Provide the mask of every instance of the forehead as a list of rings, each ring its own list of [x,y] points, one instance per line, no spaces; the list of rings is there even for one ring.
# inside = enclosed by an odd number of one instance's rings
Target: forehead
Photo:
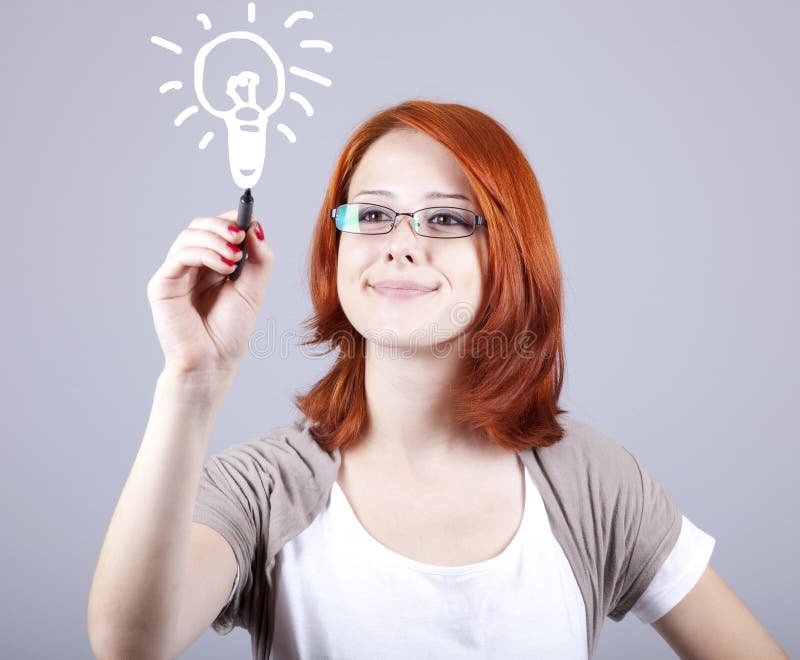
[[[364,188],[392,190],[399,194],[412,194],[423,193],[433,190],[446,190],[472,197],[470,184],[458,161],[449,149],[423,132],[413,129],[396,129],[378,138],[367,150],[354,171],[350,184],[349,193],[355,195]]]

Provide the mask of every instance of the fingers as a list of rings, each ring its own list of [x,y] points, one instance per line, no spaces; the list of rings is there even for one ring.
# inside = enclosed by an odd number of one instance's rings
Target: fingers
[[[246,243],[247,263],[243,268],[238,278],[230,283],[235,290],[244,298],[252,303],[254,308],[259,308],[264,296],[274,260],[274,253],[267,240],[260,222],[255,219],[247,232]]]
[[[246,246],[248,263],[256,265],[271,264],[274,259],[275,255],[272,247],[266,239],[263,224],[253,215],[244,244],[239,237],[241,234],[236,236],[231,242]],[[230,210],[217,217],[226,222],[232,220],[231,224],[235,225],[238,215],[237,210]]]
[[[242,244],[238,234],[232,242],[241,245],[245,244],[248,255],[248,262],[259,265],[267,263],[271,263],[274,258],[274,253],[272,247],[266,240],[264,233],[263,224],[253,215],[244,243]],[[235,210],[231,210],[224,213],[219,217],[226,221],[233,221],[231,224],[235,225],[238,218],[238,212]]]
[[[245,244],[248,255],[248,264],[260,266],[263,265],[271,265],[275,257],[273,249],[266,239],[264,228],[260,221],[254,219],[248,231]]]
[[[167,279],[175,279],[183,276],[192,268],[206,267],[221,274],[228,275],[233,272],[240,256],[229,264],[225,262],[217,251],[211,249],[199,247],[183,247],[170,254],[159,269],[161,276]]]
[[[234,224],[238,213],[232,210],[224,213],[220,216],[204,216],[194,218],[187,227],[182,230],[169,249],[166,259],[160,270],[162,276],[170,279],[181,277],[187,273],[190,268],[205,266],[223,275],[228,275],[234,271],[238,261],[242,259],[242,248],[246,246],[248,262],[255,266],[270,265],[274,257],[273,251],[265,239],[261,223],[253,217],[247,233]]]
[[[235,261],[241,257],[242,249],[242,239],[245,233],[240,231],[236,234],[228,233],[227,238],[214,231],[199,228],[189,227],[182,230],[168,251],[168,257],[184,247],[201,247],[215,251],[222,257]]]
[[[218,217],[196,217],[190,222],[189,226],[183,229],[170,248],[168,254],[169,255],[184,247],[199,246],[215,250],[222,256],[234,261],[240,257],[242,245],[245,236],[245,232],[224,216],[235,212],[231,212]]]

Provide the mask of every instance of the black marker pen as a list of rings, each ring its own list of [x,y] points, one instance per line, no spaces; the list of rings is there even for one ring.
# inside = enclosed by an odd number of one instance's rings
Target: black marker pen
[[[238,210],[238,216],[236,225],[247,232],[251,223],[254,199],[251,193],[251,189],[249,187],[240,198]],[[229,274],[229,280],[237,280],[244,266],[247,255],[245,247],[246,237],[239,245],[242,250],[242,258],[237,262],[235,270]]]

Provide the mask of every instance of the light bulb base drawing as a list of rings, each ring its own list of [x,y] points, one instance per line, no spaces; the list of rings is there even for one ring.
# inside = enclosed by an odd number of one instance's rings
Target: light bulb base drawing
[[[230,170],[234,181],[241,189],[253,188],[260,178],[263,168],[266,150],[266,132],[269,118],[265,113],[260,113],[255,120],[244,120],[236,117],[234,112],[224,117],[228,135],[228,146]]]

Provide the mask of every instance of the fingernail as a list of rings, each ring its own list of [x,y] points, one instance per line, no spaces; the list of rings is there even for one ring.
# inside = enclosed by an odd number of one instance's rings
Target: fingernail
[[[228,247],[235,251],[236,252],[241,252],[241,247],[237,245],[232,244],[229,242],[227,242]]]
[[[240,227],[236,225],[229,225],[228,228],[229,232],[230,232],[235,235],[240,231]]]
[[[260,222],[256,221],[256,226],[255,231],[257,238],[261,241],[265,240],[264,239],[263,229],[262,228]]]

